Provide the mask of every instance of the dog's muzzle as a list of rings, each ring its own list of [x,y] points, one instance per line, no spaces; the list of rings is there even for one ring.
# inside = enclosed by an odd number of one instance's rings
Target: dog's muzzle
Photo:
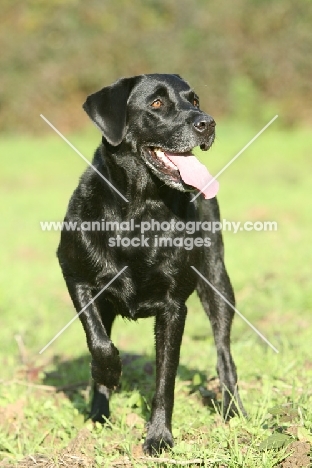
[[[209,138],[213,136],[215,132],[215,128],[216,124],[214,120],[211,116],[207,115],[200,115],[194,120],[193,125],[193,129],[195,130],[196,134],[206,138]],[[200,145],[200,148],[204,151],[208,150],[210,146],[208,142],[205,142]]]

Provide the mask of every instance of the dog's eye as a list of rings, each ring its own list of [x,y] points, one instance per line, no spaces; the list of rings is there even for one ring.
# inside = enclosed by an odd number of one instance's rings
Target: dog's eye
[[[195,107],[199,107],[199,100],[195,98],[193,101],[194,108]]]
[[[163,104],[161,100],[159,99],[157,99],[150,105],[154,108],[160,108]]]

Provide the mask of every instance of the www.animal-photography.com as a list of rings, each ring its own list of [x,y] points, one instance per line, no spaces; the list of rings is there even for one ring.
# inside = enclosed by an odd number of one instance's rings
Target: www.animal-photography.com
[[[311,7],[305,2],[295,4],[292,0],[216,2],[130,1],[21,2],[17,0],[3,4],[0,103],[0,135],[2,215],[1,236],[0,457],[0,467],[93,467],[149,467],[282,468],[311,466],[312,426],[311,281],[310,206],[312,63]]]

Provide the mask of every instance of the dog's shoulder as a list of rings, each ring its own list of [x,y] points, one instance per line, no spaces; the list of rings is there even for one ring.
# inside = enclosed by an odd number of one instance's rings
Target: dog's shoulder
[[[101,195],[102,190],[105,180],[101,178],[104,172],[104,164],[101,155],[100,145],[96,150],[93,157],[91,165],[87,167],[80,177],[78,184],[73,193],[70,199],[67,211],[67,217],[74,215],[76,216],[84,212],[94,211],[98,206],[98,200]]]

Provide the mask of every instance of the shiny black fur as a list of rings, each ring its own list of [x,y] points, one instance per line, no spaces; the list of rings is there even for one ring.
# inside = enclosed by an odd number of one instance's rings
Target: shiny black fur
[[[185,303],[190,294],[196,289],[211,323],[217,350],[217,369],[224,392],[224,413],[231,416],[239,409],[245,413],[238,394],[236,369],[230,351],[230,330],[234,312],[196,273],[190,266],[194,266],[234,305],[234,294],[223,262],[223,245],[221,233],[209,233],[211,247],[194,247],[191,251],[180,247],[109,247],[108,237],[117,236],[118,232],[71,232],[63,230],[58,251],[58,257],[71,298],[78,313],[123,267],[127,268],[79,317],[83,325],[92,359],[92,376],[95,382],[91,415],[93,420],[103,422],[109,415],[109,390],[117,386],[122,371],[119,353],[110,338],[113,321],[118,314],[133,320],[154,315],[156,346],[156,389],[144,448],[145,452],[151,454],[173,444],[171,423],[174,400],[174,387],[187,309]],[[188,84],[177,75],[164,75],[156,74],[122,79],[88,97],[83,107],[103,134],[102,141],[94,156],[93,165],[128,199],[126,203],[91,167],[85,171],[70,201],[65,221],[90,221],[101,220],[122,222],[133,219],[137,222],[156,220],[161,221],[179,220],[184,222],[201,220],[218,221],[220,217],[216,198],[206,201],[201,196],[191,203],[192,188],[177,180],[152,161],[147,148],[160,147],[172,152],[186,152],[198,145],[207,150],[214,141],[214,120],[198,108],[196,96]],[[170,231],[165,234],[171,237],[190,237],[207,236],[202,232],[188,233]],[[138,230],[119,234],[129,237],[140,237]],[[156,108],[151,105],[157,99],[161,99],[162,107]],[[206,354],[200,345],[197,353]]]

